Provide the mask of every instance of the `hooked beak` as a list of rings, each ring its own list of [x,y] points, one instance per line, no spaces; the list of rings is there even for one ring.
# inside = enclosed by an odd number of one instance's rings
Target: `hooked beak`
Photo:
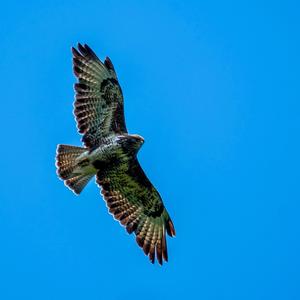
[[[142,136],[135,134],[132,135],[132,136],[140,140],[143,145],[144,142],[144,138]]]

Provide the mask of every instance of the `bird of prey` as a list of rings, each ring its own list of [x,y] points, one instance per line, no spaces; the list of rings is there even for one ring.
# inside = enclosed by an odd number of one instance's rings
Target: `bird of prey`
[[[96,182],[101,188],[101,193],[111,214],[125,227],[128,233],[135,233],[137,242],[153,264],[156,256],[158,262],[161,266],[164,261],[168,261],[166,233],[170,236],[175,236],[174,226],[158,192],[146,176],[137,159],[137,154],[145,140],[139,135],[127,133],[124,115],[124,104],[122,92],[113,64],[107,56],[103,63],[87,44],[83,45],[79,43],[77,49],[72,47],[73,59],[73,71],[78,80],[74,87],[75,91],[74,112],[78,130],[82,137],[83,147],[64,145],[57,145],[56,160],[57,174],[74,193],[79,195],[91,178],[96,175]]]

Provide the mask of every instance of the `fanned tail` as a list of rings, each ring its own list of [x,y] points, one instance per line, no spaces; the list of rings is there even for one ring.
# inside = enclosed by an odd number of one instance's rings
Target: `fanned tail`
[[[76,194],[80,194],[83,189],[89,181],[94,175],[93,173],[86,173],[78,164],[77,158],[87,150],[85,148],[67,145],[58,145],[57,148],[56,161],[57,173],[60,178],[64,181],[65,185],[69,188]]]

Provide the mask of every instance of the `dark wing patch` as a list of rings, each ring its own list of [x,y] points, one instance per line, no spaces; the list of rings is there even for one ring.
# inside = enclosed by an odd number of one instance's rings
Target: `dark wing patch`
[[[82,142],[89,148],[98,146],[101,138],[113,133],[127,133],[125,122],[122,90],[118,82],[114,68],[108,56],[103,63],[100,60],[88,45],[84,45],[78,44],[78,50],[72,47],[73,59],[73,71],[78,80],[74,87],[76,92],[74,106],[74,113],[77,123],[79,133],[83,134]]]
[[[168,256],[166,238],[166,232],[171,236],[175,236],[175,230],[172,222],[162,202],[160,195],[148,179],[136,159],[127,164],[125,163],[114,169],[108,170],[104,172],[98,172],[97,177],[97,182],[102,188],[101,192],[107,204],[110,213],[125,226],[128,233],[135,233],[137,242],[147,256],[149,256],[151,262],[154,263],[156,254],[159,264],[163,265],[163,260],[168,261]]]

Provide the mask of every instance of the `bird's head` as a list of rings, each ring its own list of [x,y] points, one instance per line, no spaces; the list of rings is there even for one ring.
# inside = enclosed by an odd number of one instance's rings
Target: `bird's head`
[[[144,138],[141,136],[137,134],[131,134],[133,135],[128,135],[128,137],[129,137],[134,140],[135,140],[135,142],[141,145],[144,143]]]
[[[136,134],[132,134],[130,135],[122,136],[122,138],[120,140],[123,147],[129,152],[133,152],[137,153],[139,149],[140,149],[144,142],[144,140],[142,136]]]

